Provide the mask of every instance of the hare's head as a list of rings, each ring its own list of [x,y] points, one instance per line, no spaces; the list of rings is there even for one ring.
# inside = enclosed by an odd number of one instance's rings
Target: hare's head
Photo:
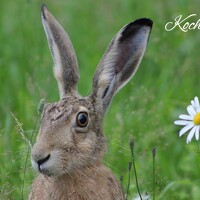
[[[90,96],[86,97],[79,97],[77,90],[77,83],[79,79],[78,65],[74,50],[69,38],[63,29],[49,11],[46,6],[42,5],[42,20],[44,28],[53,59],[54,63],[54,74],[57,81],[60,95],[60,101],[55,103],[50,103],[45,105],[41,119],[41,125],[36,143],[33,147],[32,152],[32,163],[35,168],[42,173],[48,175],[53,175],[58,176],[67,173],[71,173],[82,168],[98,164],[102,158],[106,149],[106,142],[102,130],[103,117],[110,104],[111,100],[115,93],[129,81],[136,71],[144,54],[152,25],[152,21],[145,18],[134,21],[122,28],[112,40],[98,66],[93,79],[93,90]]]

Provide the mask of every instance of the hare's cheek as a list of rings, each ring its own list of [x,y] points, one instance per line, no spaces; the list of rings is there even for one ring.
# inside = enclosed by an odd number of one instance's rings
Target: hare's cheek
[[[73,137],[75,143],[79,143],[83,141],[87,138],[87,133],[75,133],[74,132]]]
[[[87,155],[90,155],[94,150],[96,145],[96,141],[97,139],[95,135],[96,134],[89,133],[87,135],[86,133],[83,137],[83,135],[81,136],[79,133],[79,137],[82,137],[80,141],[79,139],[79,142],[77,144],[78,149],[83,153]]]
[[[64,174],[70,170],[68,169],[71,164],[71,158],[70,160],[71,155],[69,155],[70,153],[65,151],[59,150],[55,150],[51,152],[51,161],[50,159],[46,166],[44,164],[44,170],[47,170],[47,173],[51,174],[49,175],[59,176]]]
[[[72,129],[73,140],[75,140],[77,142],[84,140],[86,138],[87,138],[88,131],[89,131],[88,127],[83,127],[85,128],[77,127],[75,124]]]
[[[48,171],[53,174],[57,176],[61,175],[66,172],[65,171],[64,167],[68,162],[68,156],[62,152],[57,150],[51,152],[51,158],[52,158],[46,167],[47,167]]]

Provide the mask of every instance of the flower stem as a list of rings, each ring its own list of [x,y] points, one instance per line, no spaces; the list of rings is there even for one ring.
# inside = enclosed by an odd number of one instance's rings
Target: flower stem
[[[128,183],[127,187],[126,196],[125,200],[129,199],[128,198],[129,191],[130,185],[131,169],[132,167],[132,162],[129,162],[128,165]]]
[[[200,146],[198,140],[197,142],[197,150],[198,148],[197,153],[200,153]]]
[[[153,172],[153,200],[155,200],[155,187],[156,183],[155,170],[155,163],[156,149],[154,146],[152,150],[153,165],[152,174]]]
[[[134,139],[131,139],[130,142],[130,146],[132,158],[133,170],[134,170],[136,185],[137,189],[140,199],[142,200],[142,196],[140,192],[138,181],[136,168],[135,164],[134,151]]]
[[[123,176],[120,176],[120,185],[123,193],[124,195],[123,182]]]

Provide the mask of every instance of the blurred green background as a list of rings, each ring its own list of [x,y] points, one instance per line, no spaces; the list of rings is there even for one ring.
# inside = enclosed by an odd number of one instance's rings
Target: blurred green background
[[[118,179],[122,174],[124,177],[123,184],[126,189],[128,170],[128,163],[131,159],[129,147],[129,140],[132,136],[135,141],[135,159],[141,192],[148,192],[151,197],[153,192],[152,161],[152,156],[151,152],[153,147],[157,147],[156,162],[156,199],[190,199],[197,200],[200,196],[200,155],[198,149],[198,143],[194,141],[187,145],[185,141],[186,137],[178,138],[178,132],[180,128],[173,125],[173,121],[177,119],[179,114],[186,113],[186,108],[195,95],[200,97],[199,92],[200,81],[199,77],[200,71],[200,29],[192,30],[184,33],[178,27],[168,33],[165,29],[165,24],[181,14],[185,17],[194,13],[198,15],[194,19],[195,23],[200,17],[198,1],[181,0],[169,1],[160,1],[122,0],[99,1],[89,0],[46,0],[44,2],[68,33],[73,43],[78,59],[81,77],[79,84],[79,91],[81,95],[87,95],[91,92],[92,77],[95,71],[95,67],[103,54],[107,45],[120,28],[129,22],[137,18],[144,17],[152,18],[154,25],[145,56],[135,76],[127,86],[117,94],[113,101],[104,123],[104,131],[108,141],[108,151],[103,162],[112,169]],[[23,140],[19,132],[19,128],[11,114],[15,116],[22,125],[26,135],[29,139],[38,116],[37,107],[40,99],[44,98],[50,103],[59,99],[57,84],[53,76],[52,69],[53,64],[41,22],[40,7],[43,1],[39,0],[1,0],[0,7],[0,114],[0,199],[26,199],[29,192],[31,183],[35,175],[31,167],[29,156],[26,171],[25,166],[28,146]],[[133,172],[131,176],[130,199],[137,194],[134,176]],[[37,135],[38,125],[33,135]]]

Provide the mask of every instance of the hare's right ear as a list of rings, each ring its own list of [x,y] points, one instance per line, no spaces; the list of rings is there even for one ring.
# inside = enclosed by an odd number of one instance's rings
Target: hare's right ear
[[[120,89],[129,81],[136,71],[139,65],[144,54],[153,23],[150,19],[143,18],[137,20],[130,23],[120,30],[116,36],[111,42],[97,68],[93,81],[93,92],[91,96],[93,98],[100,108],[103,114],[105,113],[114,94]]]
[[[75,52],[71,42],[68,36],[62,27],[48,10],[46,6],[43,3],[42,8],[42,20],[44,28],[53,59],[54,63],[54,73],[56,79],[57,79],[59,90],[61,100],[65,95],[71,95],[76,96],[77,94],[77,83],[79,79],[79,76],[77,60]]]

